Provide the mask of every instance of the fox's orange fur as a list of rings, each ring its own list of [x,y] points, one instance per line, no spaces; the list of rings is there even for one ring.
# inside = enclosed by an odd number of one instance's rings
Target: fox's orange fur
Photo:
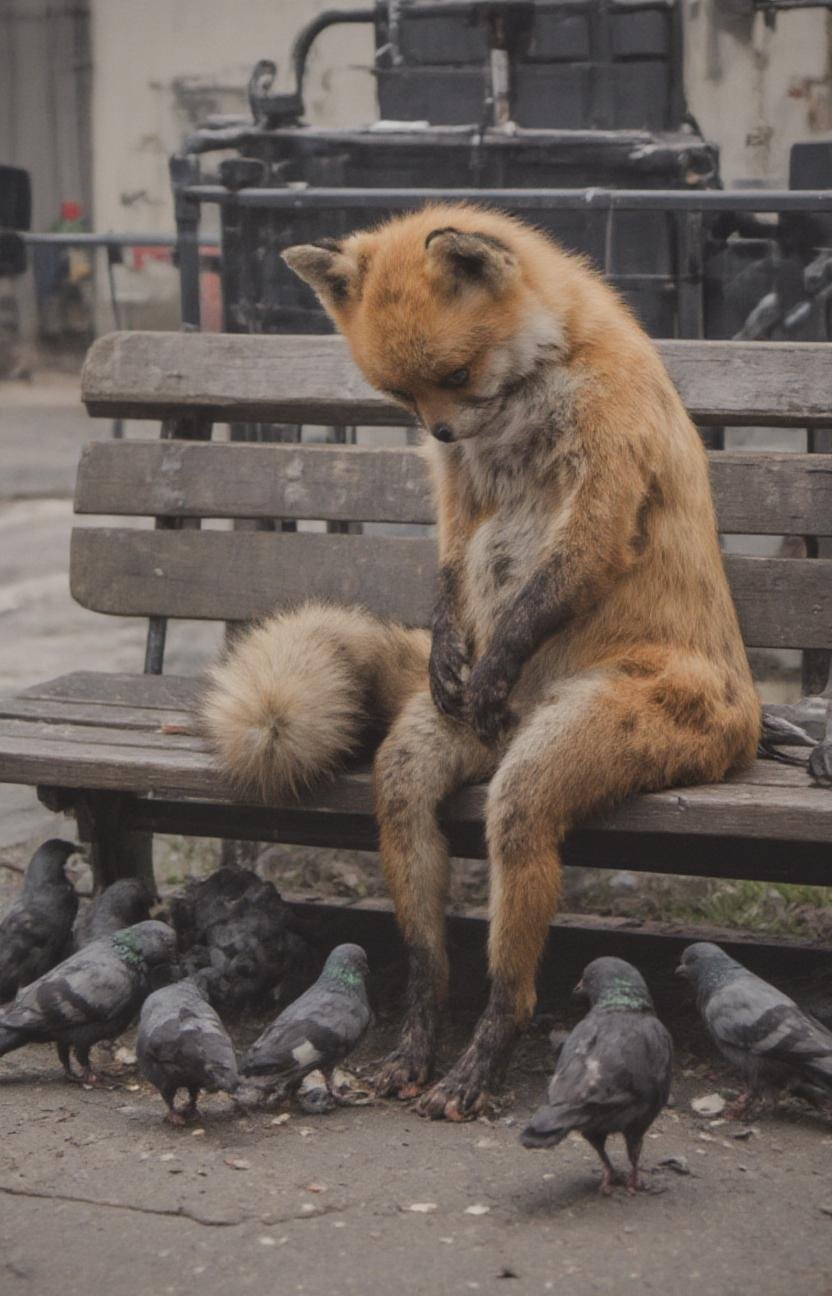
[[[354,745],[351,707],[363,716],[369,695],[360,678],[382,669],[402,680],[384,717],[392,724],[375,760],[382,860],[412,957],[409,1007],[400,1046],[381,1070],[380,1089],[407,1097],[425,1084],[432,1064],[436,1013],[448,981],[443,915],[448,883],[448,852],[435,816],[439,802],[462,782],[490,778],[486,821],[492,877],[490,951],[493,995],[470,1046],[448,1076],[421,1100],[425,1113],[459,1118],[473,1111],[506,1062],[514,1034],[534,1010],[536,968],[559,891],[559,843],[576,819],[640,790],[721,778],[730,767],[752,760],[758,736],[759,708],[722,565],[704,450],[652,343],[615,293],[583,263],[531,228],[495,212],[463,206],[428,208],[332,245],[291,248],[285,259],[318,293],[369,380],[413,409],[424,426],[438,504],[440,580],[427,685],[424,665],[396,672],[393,655],[378,648],[392,632],[371,624],[369,655],[349,654],[351,666],[336,663],[332,642],[356,636],[355,613],[330,612],[323,653],[285,655],[278,641],[294,623],[282,617],[237,651],[217,675],[212,727],[234,771],[261,781],[279,773],[288,787],[325,768]],[[320,691],[298,723],[323,734],[327,707],[339,718],[317,756],[308,745],[258,766],[257,716],[279,713],[274,687],[303,696],[301,678],[321,674]],[[297,661],[298,679],[285,678],[289,661]]]

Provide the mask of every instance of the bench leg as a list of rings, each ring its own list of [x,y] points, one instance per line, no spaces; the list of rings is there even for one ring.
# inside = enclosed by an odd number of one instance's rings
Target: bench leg
[[[90,865],[93,871],[95,888],[99,889],[122,877],[139,877],[156,893],[153,870],[152,848],[153,836],[151,832],[126,830],[123,826],[123,810],[127,798],[121,793],[100,792],[81,794],[74,805],[81,840],[88,844]]]

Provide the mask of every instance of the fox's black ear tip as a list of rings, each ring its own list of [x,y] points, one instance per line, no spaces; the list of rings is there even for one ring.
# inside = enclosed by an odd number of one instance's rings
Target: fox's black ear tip
[[[461,232],[454,227],[442,227],[433,230],[426,236],[425,243],[425,250],[429,247],[432,241],[438,237],[449,234],[457,235]]]

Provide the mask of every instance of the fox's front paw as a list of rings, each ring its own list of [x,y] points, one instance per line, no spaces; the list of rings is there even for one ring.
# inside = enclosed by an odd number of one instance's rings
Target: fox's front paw
[[[440,712],[452,719],[460,720],[464,718],[466,702],[466,681],[469,671],[469,657],[463,640],[453,627],[446,625],[436,629],[433,636],[429,666],[429,675],[431,695],[435,705]]]
[[[517,719],[508,704],[508,699],[517,676],[506,662],[485,656],[472,671],[468,689],[470,722],[483,743],[490,745],[500,740]]]

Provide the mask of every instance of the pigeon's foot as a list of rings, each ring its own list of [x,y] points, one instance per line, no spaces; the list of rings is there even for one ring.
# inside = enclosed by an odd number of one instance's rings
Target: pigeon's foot
[[[731,1103],[726,1106],[723,1111],[723,1117],[728,1120],[739,1120],[744,1118],[749,1112],[749,1110],[752,1106],[752,1095],[750,1090],[747,1090]]]
[[[170,1107],[166,1112],[164,1119],[165,1122],[176,1128],[181,1128],[187,1125],[188,1122],[185,1114],[174,1107]]]
[[[602,1178],[599,1188],[599,1194],[603,1196],[608,1197],[612,1195],[615,1187],[622,1186],[625,1182],[623,1175],[613,1167],[612,1163],[606,1162],[603,1167]]]
[[[86,1087],[110,1091],[119,1089],[121,1086],[115,1079],[90,1068],[86,1068],[80,1077],[80,1083]]]
[[[640,1176],[637,1167],[633,1167],[628,1175],[626,1179],[626,1187],[628,1194],[632,1196],[643,1191],[648,1191],[648,1185]]]

